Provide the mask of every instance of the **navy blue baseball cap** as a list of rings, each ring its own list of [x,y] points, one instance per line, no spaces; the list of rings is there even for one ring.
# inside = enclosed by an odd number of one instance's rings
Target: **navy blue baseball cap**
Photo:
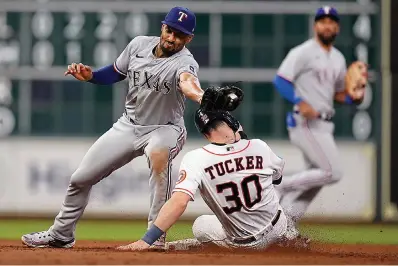
[[[320,19],[325,18],[323,17],[328,17],[332,19],[337,22],[340,20],[339,15],[336,9],[330,6],[324,6],[320,8],[319,8],[316,13],[315,17],[315,21],[317,21]]]
[[[196,17],[194,13],[190,10],[184,7],[173,7],[166,16],[162,23],[167,25],[171,27],[188,35],[193,35],[196,25]]]

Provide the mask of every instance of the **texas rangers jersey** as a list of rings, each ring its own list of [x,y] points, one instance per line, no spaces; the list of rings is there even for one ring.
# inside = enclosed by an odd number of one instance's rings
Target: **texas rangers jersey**
[[[129,84],[129,89],[126,98],[125,107],[128,115],[136,124],[143,125],[162,125],[170,123],[175,124],[183,123],[183,115],[185,107],[185,98],[179,87],[179,77],[181,73],[187,72],[197,76],[199,66],[188,49],[184,47],[181,51],[167,58],[156,58],[153,53],[154,49],[159,42],[160,38],[158,37],[138,36],[131,41],[117,59],[114,65],[115,69],[121,74],[127,76]]]
[[[274,153],[266,143],[258,139],[247,140],[243,139],[233,144],[221,145],[211,144],[187,153],[182,160],[180,168],[180,175],[174,190],[188,194],[194,200],[195,194],[198,188],[203,199],[222,224],[227,234],[232,237],[241,238],[254,235],[260,232],[269,224],[279,208],[279,201],[271,181],[281,179],[284,161]]]
[[[334,98],[335,92],[344,90],[344,79],[346,71],[346,62],[344,57],[340,51],[333,47],[328,52],[314,39],[310,39],[305,42],[291,49],[278,70],[277,74],[282,77],[294,83],[296,91],[296,95],[312,106],[316,110],[320,112],[325,112],[334,114]]]

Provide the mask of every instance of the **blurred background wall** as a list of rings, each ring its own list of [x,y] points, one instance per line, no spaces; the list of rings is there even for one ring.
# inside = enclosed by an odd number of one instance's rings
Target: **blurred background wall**
[[[100,86],[76,81],[63,75],[68,63],[82,62],[95,68],[112,63],[128,42],[137,35],[159,35],[162,17],[175,5],[185,5],[197,14],[197,26],[193,42],[188,46],[200,65],[199,75],[202,87],[240,81],[245,91],[245,102],[235,113],[249,136],[267,141],[287,162],[286,173],[297,171],[304,167],[300,152],[288,142],[284,114],[293,107],[276,94],[271,82],[277,69],[289,50],[312,36],[313,15],[317,8],[327,3],[337,8],[341,15],[341,31],[335,45],[345,55],[347,62],[362,60],[370,64],[371,76],[364,103],[357,107],[336,105],[335,132],[346,176],[341,182],[325,189],[310,207],[307,217],[319,219],[334,218],[367,220],[394,219],[396,214],[389,171],[382,171],[382,109],[382,72],[390,70],[381,68],[383,44],[382,6],[390,0],[314,1],[165,1],[50,0],[46,1],[26,0],[0,0],[0,215],[29,216],[52,215],[58,211],[71,174],[95,139],[105,132],[122,113],[127,86],[125,82],[111,86]],[[145,159],[140,158],[112,174],[95,188],[87,214],[99,217],[130,216],[145,217],[148,209],[148,180]],[[184,149],[174,162],[174,171],[178,170],[180,159],[184,153],[205,143],[196,130],[192,121],[195,104],[187,100],[186,121],[188,140]],[[195,215],[208,210],[200,200],[192,204],[187,215]]]

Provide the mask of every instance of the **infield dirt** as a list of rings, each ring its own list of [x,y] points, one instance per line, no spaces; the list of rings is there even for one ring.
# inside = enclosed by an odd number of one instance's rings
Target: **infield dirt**
[[[292,264],[398,264],[398,246],[376,245],[341,245],[333,244],[311,243],[309,250],[288,248],[272,247],[265,251],[259,252],[252,252],[235,250],[233,251],[228,251],[216,249],[209,249],[193,251],[139,252],[128,252],[116,251],[114,248],[121,244],[126,244],[126,242],[84,241],[78,241],[76,245],[73,249],[33,249],[25,247],[18,241],[1,240],[0,243],[0,264],[77,264],[173,264]]]

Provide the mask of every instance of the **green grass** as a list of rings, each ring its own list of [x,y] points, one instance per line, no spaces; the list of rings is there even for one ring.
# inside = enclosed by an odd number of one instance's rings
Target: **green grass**
[[[299,227],[302,233],[311,237],[312,239],[330,243],[341,243],[354,244],[358,243],[367,244],[391,244],[398,245],[398,225],[384,224],[348,224],[344,225],[340,224],[324,224],[320,225],[306,224]]]
[[[357,243],[372,244],[398,244],[398,225],[376,224],[363,225],[353,224],[344,225],[338,224],[303,224],[300,228],[303,234],[308,236],[315,240],[332,243],[342,243],[353,244]],[[106,221],[81,220],[77,227],[76,238],[83,240],[106,240],[129,241],[139,239],[146,230],[146,221]],[[20,235],[32,232],[45,230],[51,226],[52,220],[6,220],[0,220],[0,239],[20,239]],[[192,233],[191,228],[192,222],[179,222],[172,228],[168,234],[168,240],[182,239],[192,237]]]
[[[141,238],[146,230],[146,221],[126,220],[127,221],[91,220],[81,220],[78,224],[76,234],[77,239],[98,240],[132,240]],[[6,219],[4,220],[0,220],[0,239],[20,239],[20,236],[27,233],[41,231],[48,229],[51,225],[53,221],[51,220],[38,220],[34,219],[30,220],[26,219],[16,220],[10,220]],[[192,222],[180,222],[170,229],[170,233],[168,233],[168,239],[173,240],[193,237],[191,229]]]

